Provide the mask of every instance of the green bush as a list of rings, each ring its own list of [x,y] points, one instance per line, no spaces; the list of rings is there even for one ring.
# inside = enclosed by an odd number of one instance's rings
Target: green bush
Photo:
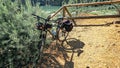
[[[22,5],[20,1],[22,0],[16,0],[15,2],[11,2],[11,0],[0,0],[0,68],[2,67],[3,68],[8,68],[6,67],[11,68],[20,67],[24,60],[27,62],[29,59],[30,61],[30,55],[34,55],[34,56],[36,55],[38,51],[37,47],[39,39],[39,30],[38,32],[35,28],[35,23],[37,21],[33,18],[31,14],[34,13],[39,14],[39,15],[43,13],[40,13],[41,9],[40,11],[39,6],[33,7],[32,8],[31,4],[29,0],[26,0],[26,5]]]

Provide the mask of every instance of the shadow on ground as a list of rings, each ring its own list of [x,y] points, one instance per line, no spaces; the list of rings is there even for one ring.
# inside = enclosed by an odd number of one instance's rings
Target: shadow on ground
[[[68,44],[64,45],[63,46],[65,51],[68,52],[67,50],[73,51],[72,52],[72,56],[71,54],[70,60],[65,60],[65,63],[64,68],[74,68],[74,62],[73,61],[74,53],[77,53],[78,58],[80,55],[83,51],[84,50],[80,50],[84,47],[85,44],[79,40],[74,38],[70,38],[66,40],[66,43]],[[65,47],[66,46],[68,47]],[[66,59],[66,58],[65,57],[65,59]]]
[[[83,48],[85,44],[81,41],[77,39],[73,38],[69,38],[71,39],[67,39],[66,41],[62,42],[57,42],[55,45],[55,42],[53,46],[52,44],[48,49],[48,51],[44,53],[44,58],[43,56],[41,68],[49,68],[47,67],[52,68],[74,68],[74,65],[73,58],[76,52],[77,54],[78,58],[83,51],[82,48]],[[72,54],[70,55],[72,56],[68,56],[68,53]]]

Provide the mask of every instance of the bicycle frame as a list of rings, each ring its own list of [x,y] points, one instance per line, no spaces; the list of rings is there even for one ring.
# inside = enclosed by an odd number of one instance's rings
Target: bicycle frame
[[[39,53],[38,59],[36,61],[37,64],[38,60],[40,60],[40,63],[43,56],[44,44],[45,46],[47,32],[48,32],[53,36],[51,37],[55,40],[59,40],[60,41],[62,40],[60,40],[58,35],[61,35],[59,33],[60,31],[60,30],[64,30],[62,29],[61,28],[61,24],[63,23],[59,23],[59,19],[60,21],[64,19],[63,18],[59,18],[56,20],[52,20],[46,19],[34,14],[31,14],[37,18],[38,23],[40,23],[42,24],[37,25],[37,29],[40,30],[40,37],[39,35],[40,40],[38,45]],[[52,31],[49,30],[49,28],[52,29],[52,25],[48,24],[48,22],[51,22],[49,21],[52,21],[56,22],[54,23],[58,25],[55,25],[57,26],[53,25],[54,26],[56,27],[55,32],[57,34],[53,34]],[[64,37],[65,36],[63,40],[62,41],[66,41],[65,40],[67,37],[69,32],[65,32],[67,33],[64,32],[62,31],[62,33],[61,34],[63,34],[64,33]],[[40,20],[40,19],[44,20],[44,23],[41,23]],[[65,35],[66,34],[66,37]]]

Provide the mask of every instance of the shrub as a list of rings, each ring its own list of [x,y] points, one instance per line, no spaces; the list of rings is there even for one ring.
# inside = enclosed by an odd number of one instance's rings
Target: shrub
[[[33,12],[37,14],[43,14],[39,12],[42,11],[38,9],[39,7],[40,6],[32,7],[30,1],[28,0],[26,0],[26,4],[24,5],[21,4],[23,3],[19,1],[21,0],[17,0],[13,2],[10,0],[0,0],[0,67],[5,68],[11,68],[20,67],[24,60],[27,62],[27,61],[31,59],[30,56],[30,55],[34,55],[34,56],[36,55],[38,51],[37,47],[39,39],[38,36],[39,38],[39,33],[35,28],[34,24],[35,20],[31,15]],[[36,13],[35,11],[36,9]]]

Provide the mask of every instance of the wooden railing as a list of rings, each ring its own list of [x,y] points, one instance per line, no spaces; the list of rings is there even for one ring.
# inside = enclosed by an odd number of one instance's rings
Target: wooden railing
[[[51,15],[50,19],[51,19],[55,16],[60,12],[62,11],[63,15],[62,13],[63,18],[67,18],[72,20],[76,26],[76,24],[74,20],[75,19],[87,19],[100,18],[116,18],[120,17],[120,15],[110,15],[96,16],[84,16],[80,17],[82,16],[78,17],[72,17],[72,16],[68,9],[67,8],[67,7],[71,7],[82,6],[89,6],[98,5],[102,5],[113,4],[120,3],[120,1],[106,1],[102,2],[97,2],[89,3],[85,3],[71,4],[65,5],[63,6],[53,14]],[[68,16],[69,14],[69,17],[66,17],[66,12]]]

